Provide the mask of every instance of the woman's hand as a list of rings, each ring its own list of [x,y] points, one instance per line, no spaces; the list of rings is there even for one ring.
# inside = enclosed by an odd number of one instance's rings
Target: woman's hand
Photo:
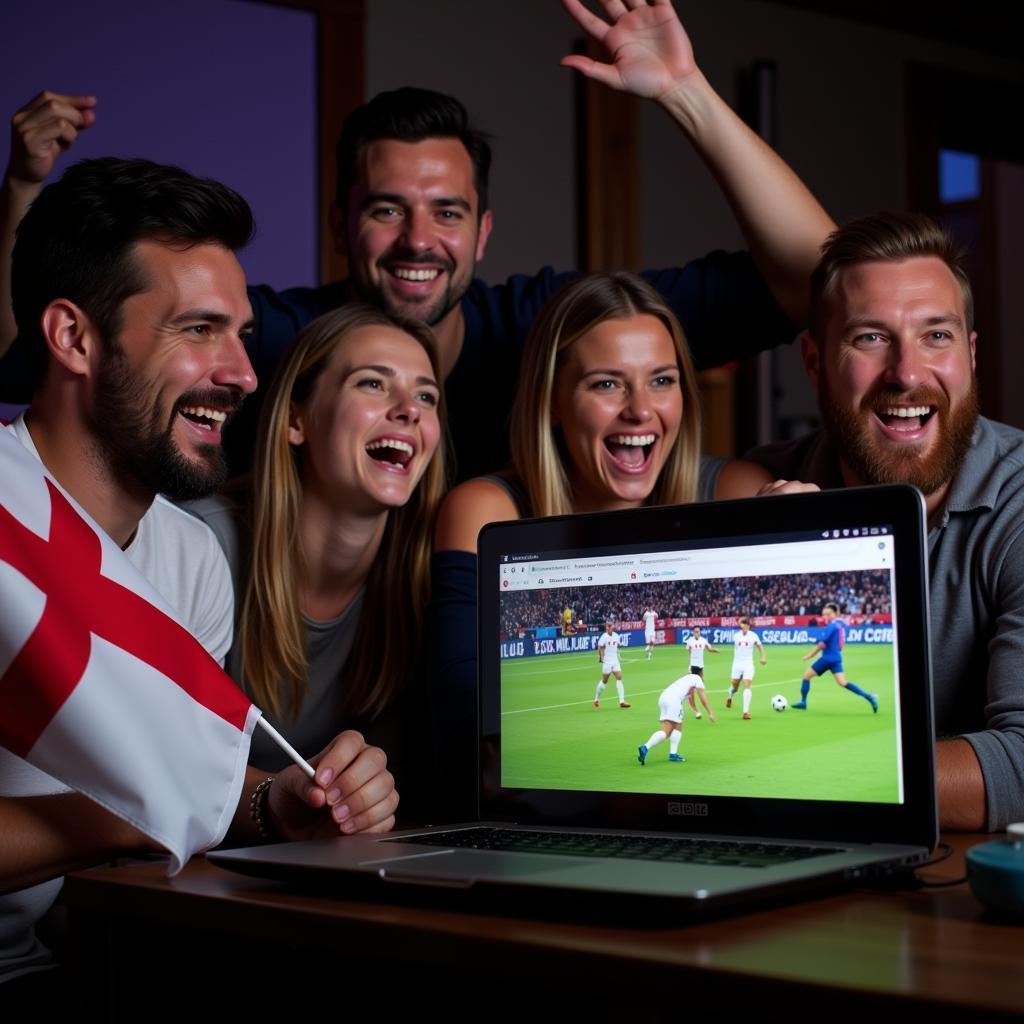
[[[763,496],[815,492],[820,490],[817,484],[779,479],[770,482],[761,487],[756,496]]]
[[[347,731],[341,734],[319,754],[309,760],[317,772],[312,782],[297,766],[290,766],[276,776],[267,797],[267,810],[271,825],[283,839],[292,840],[362,832],[387,832],[395,826],[394,814],[399,801],[393,777],[386,767],[386,755],[379,748],[367,745],[359,732]]]

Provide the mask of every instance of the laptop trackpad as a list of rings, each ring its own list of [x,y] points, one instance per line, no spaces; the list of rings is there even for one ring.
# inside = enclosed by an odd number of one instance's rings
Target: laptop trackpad
[[[567,872],[580,872],[580,862],[534,854],[493,851],[480,852],[469,850],[435,848],[422,852],[410,852],[399,856],[379,857],[362,861],[361,867],[375,869],[383,880],[416,884],[471,884],[478,879],[506,880],[529,877],[539,881],[546,877],[555,878]]]

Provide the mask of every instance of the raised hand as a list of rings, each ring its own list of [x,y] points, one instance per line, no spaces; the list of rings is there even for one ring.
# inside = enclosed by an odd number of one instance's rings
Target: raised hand
[[[17,226],[40,191],[60,155],[73,145],[79,133],[95,123],[96,97],[67,95],[44,91],[20,108],[12,117],[10,158],[0,189],[0,357],[4,354],[16,336],[17,329],[11,303],[10,264]]]
[[[579,0],[562,0],[564,7],[584,31],[607,48],[612,63],[602,63],[580,55],[565,56],[560,63],[611,87],[643,97],[659,99],[679,83],[697,72],[691,43],[669,0],[655,0],[651,5],[642,0],[601,0],[606,20],[594,14]]]
[[[7,170],[7,178],[13,184],[40,186],[51,173],[59,156],[73,145],[80,132],[95,124],[95,96],[68,95],[45,91],[35,97],[13,115],[12,123],[10,159]]]

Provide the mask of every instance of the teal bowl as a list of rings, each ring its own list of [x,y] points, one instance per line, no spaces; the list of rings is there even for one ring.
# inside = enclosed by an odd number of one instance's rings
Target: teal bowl
[[[979,901],[994,911],[1006,915],[1024,919],[1024,843],[1017,839],[1004,839],[984,843],[969,849],[966,853],[967,875],[973,893]]]

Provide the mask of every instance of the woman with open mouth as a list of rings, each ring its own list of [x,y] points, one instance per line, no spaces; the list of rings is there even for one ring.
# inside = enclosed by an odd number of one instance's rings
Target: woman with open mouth
[[[765,469],[748,462],[700,456],[700,404],[691,357],[680,324],[659,295],[640,277],[622,272],[590,275],[573,281],[542,308],[526,343],[510,428],[513,463],[500,473],[464,482],[445,498],[436,527],[433,575],[434,614],[430,633],[438,639],[435,733],[453,785],[466,805],[474,775],[470,760],[475,744],[473,712],[476,674],[475,625],[476,539],[481,526],[491,521],[751,496],[780,490],[811,489],[808,485],[774,482]],[[620,682],[617,706],[626,710],[630,704]]]
[[[442,393],[432,332],[423,324],[361,304],[349,304],[314,321],[295,339],[270,386],[263,408],[253,475],[228,494],[194,503],[189,508],[212,527],[226,553],[235,582],[237,627],[226,668],[301,753],[313,754],[342,729],[354,728],[389,754],[389,766],[407,798],[412,789],[404,772],[426,754],[422,727],[407,689],[413,676],[429,587],[430,527],[444,490]],[[249,762],[269,772],[283,767],[283,755],[259,733],[254,735]]]

